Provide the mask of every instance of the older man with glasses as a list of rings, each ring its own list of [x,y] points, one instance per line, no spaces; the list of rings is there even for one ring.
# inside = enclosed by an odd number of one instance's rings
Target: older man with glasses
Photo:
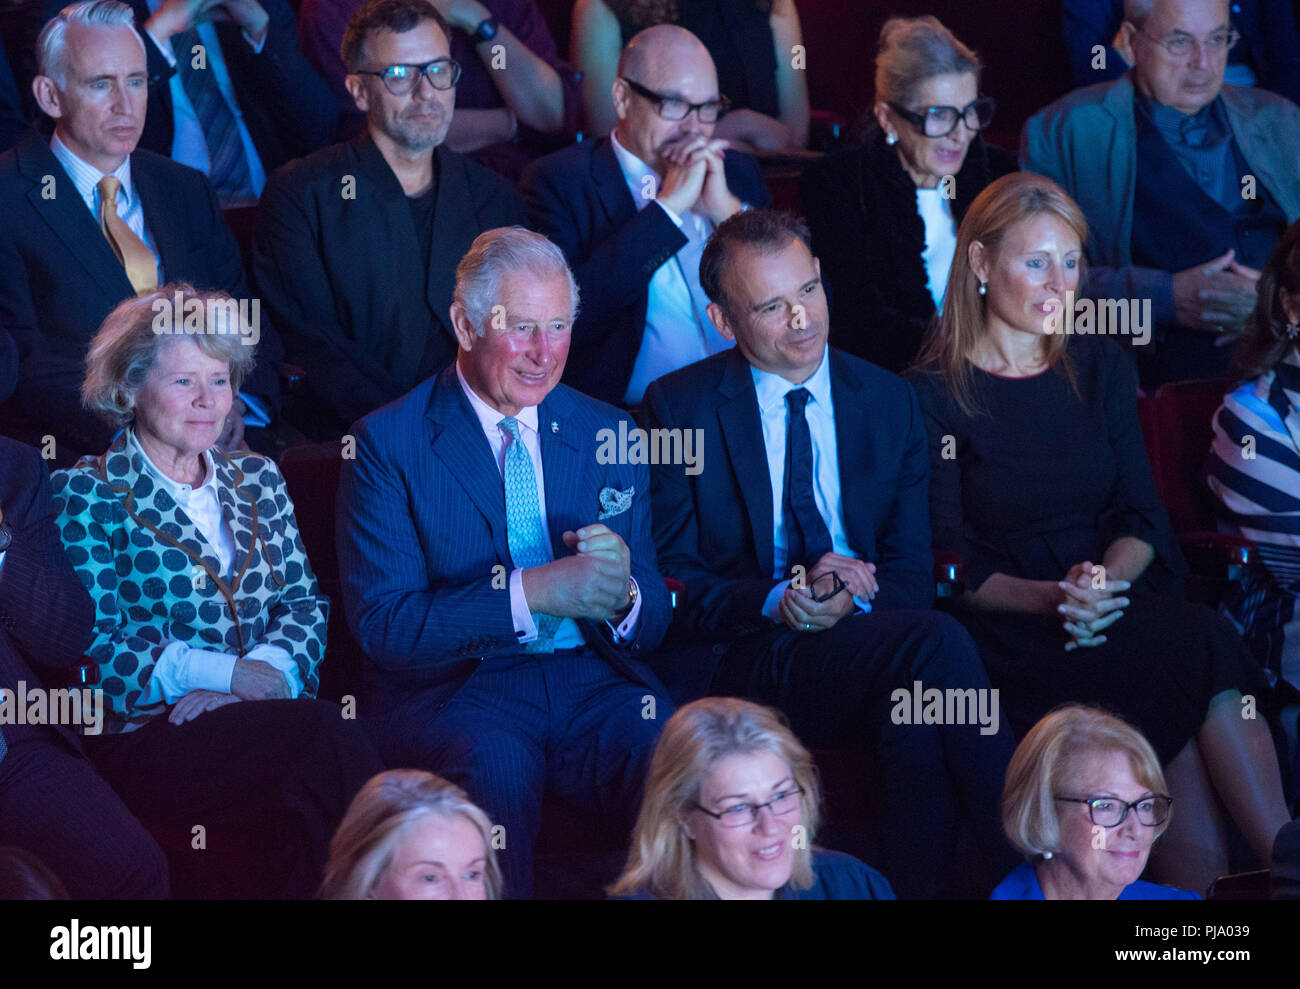
[[[583,311],[576,326],[566,382],[604,401],[636,407],[647,385],[656,378],[731,346],[710,324],[697,270],[706,240],[719,223],[748,206],[765,206],[771,201],[753,158],[728,150],[726,142],[713,139],[714,128],[730,104],[719,91],[716,70],[709,52],[695,36],[681,27],[662,25],[641,31],[624,47],[612,93],[618,123],[609,137],[582,143],[537,161],[524,175],[523,186],[531,222],[562,248],[582,289]]]
[[[1226,0],[1125,0],[1125,19],[1117,38],[1118,48],[1133,68],[1120,79],[1073,92],[1027,121],[1022,139],[1021,165],[1061,183],[1083,209],[1091,226],[1089,296],[1150,303],[1154,319],[1153,343],[1137,352],[1143,385],[1151,388],[1169,380],[1225,376],[1232,342],[1255,307],[1257,272],[1285,227],[1300,216],[1300,108],[1286,99],[1260,89],[1223,84],[1228,52],[1238,41]]]
[[[254,239],[254,265],[257,282],[283,333],[289,360],[306,368],[309,393],[298,426],[321,438],[338,436],[355,420],[394,399],[450,364],[457,351],[450,315],[455,266],[483,230],[524,222],[523,206],[510,182],[444,146],[462,68],[450,57],[449,28],[436,8],[423,0],[369,0],[352,16],[342,46],[349,92],[366,119],[366,128],[349,142],[334,145],[277,171],[268,182]]]

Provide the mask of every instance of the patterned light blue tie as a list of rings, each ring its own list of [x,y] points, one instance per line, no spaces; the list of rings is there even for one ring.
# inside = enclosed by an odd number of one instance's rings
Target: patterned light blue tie
[[[551,561],[548,536],[542,521],[533,461],[521,440],[519,421],[511,416],[502,419],[499,425],[511,438],[505,454],[504,475],[508,543],[514,567],[525,569],[540,566]],[[524,646],[525,652],[552,652],[554,637],[562,619],[555,616],[534,612],[533,617],[538,629],[538,637]]]

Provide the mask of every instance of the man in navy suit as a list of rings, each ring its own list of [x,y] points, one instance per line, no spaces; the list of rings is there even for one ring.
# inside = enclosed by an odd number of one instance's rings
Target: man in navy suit
[[[286,0],[128,0],[146,47],[149,106],[139,146],[205,172],[216,189],[223,207],[254,205],[271,170],[329,144],[337,125],[338,107],[326,83],[301,53],[294,10]],[[44,0],[44,16],[48,21],[65,6],[65,0]]]
[[[670,608],[651,537],[647,466],[600,453],[629,424],[617,411],[559,384],[567,357],[578,292],[560,250],[539,235],[511,226],[478,236],[459,266],[451,317],[460,347],[455,364],[355,425],[356,458],[345,462],[338,500],[337,533],[344,600],[349,626],[380,671],[378,732],[388,764],[426,767],[460,784],[504,830],[501,851],[508,894],[523,898],[532,892],[532,848],[544,786],[616,823],[631,826],[659,725],[672,712],[666,694],[644,661],[668,628]]]
[[[737,347],[666,376],[650,386],[644,407],[653,429],[697,430],[701,470],[661,463],[652,469],[655,538],[666,575],[685,583],[686,603],[680,631],[693,645],[675,656],[691,665],[675,673],[660,667],[670,685],[683,673],[695,680],[694,692],[748,697],[781,708],[805,742],[818,747],[858,746],[879,752],[882,779],[879,865],[903,896],[926,897],[952,892],[950,863],[959,808],[967,813],[995,875],[1015,861],[1000,834],[999,796],[1012,745],[974,644],[957,622],[935,612],[928,516],[928,440],[912,386],[874,365],[828,347],[827,301],[802,222],[783,214],[758,209],[733,217],[717,229],[704,252],[701,269],[712,321]],[[949,707],[951,723],[933,725],[911,698],[918,690],[963,691],[964,709]]]
[[[574,357],[566,381],[586,393],[615,404],[638,405],[650,380],[730,346],[705,316],[708,301],[698,282],[699,259],[710,232],[728,217],[750,206],[765,206],[771,201],[754,160],[711,138],[719,115],[726,110],[710,53],[689,30],[663,24],[641,32],[625,46],[612,92],[618,123],[611,135],[565,149],[538,161],[524,174],[522,184],[532,225],[561,246],[573,267],[584,299],[583,313],[574,329]]]
[[[77,736],[67,725],[11,724],[0,718],[0,845],[17,845],[35,854],[56,873],[74,898],[149,898],[168,896],[167,862],[157,844],[85,758]],[[0,436],[0,687],[11,693],[11,716],[18,717],[16,695],[31,697],[45,686],[20,654],[51,668],[81,665],[93,631],[94,607],[65,553],[56,527],[46,467],[34,449]],[[0,401],[7,396],[6,353],[0,349]]]
[[[80,405],[86,348],[106,316],[121,302],[167,281],[186,281],[198,288],[223,289],[239,300],[249,296],[238,248],[223,218],[213,189],[201,173],[136,147],[146,111],[146,53],[126,5],[102,1],[75,5],[63,13],[58,44],[40,47],[44,63],[34,87],[40,108],[56,121],[52,140],[32,134],[0,159],[0,327],[14,338],[20,355],[17,401],[33,425],[27,436],[54,435],[59,463],[76,453],[101,453],[114,432]],[[245,415],[250,426],[267,426],[278,402],[277,369],[282,353],[268,320],[259,320],[259,360],[229,420],[222,446],[233,449],[241,438]],[[115,188],[111,215],[103,192]]]

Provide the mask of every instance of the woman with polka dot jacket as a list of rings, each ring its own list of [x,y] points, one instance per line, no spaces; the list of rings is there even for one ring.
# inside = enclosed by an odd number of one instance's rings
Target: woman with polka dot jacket
[[[368,740],[333,704],[314,700],[325,645],[329,603],[321,594],[301,542],[283,478],[272,461],[249,452],[223,452],[219,447],[240,381],[252,364],[254,336],[230,298],[180,284],[121,303],[105,321],[90,347],[82,395],[85,405],[122,430],[105,453],[52,475],[58,523],[67,554],[95,602],[95,633],[88,655],[98,665],[106,709],[104,736],[85,738],[86,752],[136,815],[151,829],[204,826],[204,838],[170,852],[175,894],[211,895],[214,888],[237,895],[312,895],[327,855],[329,836],[364,781],[383,768]],[[230,870],[230,857],[202,854],[208,842],[251,853],[242,869]],[[196,315],[204,332],[189,332]],[[210,873],[220,857],[222,874]]]

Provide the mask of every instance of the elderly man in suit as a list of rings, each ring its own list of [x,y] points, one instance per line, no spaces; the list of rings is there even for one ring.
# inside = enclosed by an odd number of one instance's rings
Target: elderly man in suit
[[[322,436],[339,436],[354,420],[395,399],[451,362],[457,344],[449,318],[455,266],[479,232],[523,221],[523,206],[508,181],[447,148],[443,142],[452,116],[459,69],[450,59],[449,30],[437,8],[423,0],[369,0],[354,13],[342,44],[350,93],[367,117],[367,128],[350,142],[334,145],[282,169],[268,183],[254,240],[254,271],[257,283],[284,334],[290,360],[306,368],[316,419],[306,428]]]
[[[1225,375],[1232,342],[1254,309],[1259,270],[1285,226],[1300,217],[1300,107],[1262,89],[1223,85],[1228,52],[1237,40],[1226,0],[1127,0],[1117,44],[1134,68],[1118,80],[1076,90],[1027,121],[1022,135],[1021,166],[1054,179],[1078,202],[1089,222],[1087,295],[1102,299],[1149,301],[1154,319],[1154,343],[1138,351],[1138,365],[1144,387],[1172,380]]]
[[[800,736],[815,746],[851,747],[879,752],[882,780],[881,861],[901,896],[928,897],[953,892],[951,865],[958,811],[964,808],[996,875],[1015,861],[1001,837],[998,798],[1012,743],[974,644],[955,620],[929,610],[934,598],[928,517],[928,442],[916,395],[903,379],[827,345],[828,312],[819,270],[802,223],[784,214],[758,209],[735,216],[717,228],[703,254],[701,274],[713,323],[737,347],[665,376],[647,389],[645,408],[651,428],[695,433],[703,470],[660,461],[652,470],[654,531],[664,573],[685,584],[684,649],[662,651],[659,668],[670,685],[685,676],[699,693],[745,696],[782,709]],[[967,707],[932,720],[912,698],[960,691]]]
[[[69,725],[27,724],[26,711],[18,712],[19,697],[32,697],[46,688],[22,655],[49,668],[80,666],[93,631],[94,608],[65,554],[55,524],[46,468],[36,450],[0,436],[0,689],[0,710],[8,698],[8,710],[0,720],[0,845],[16,845],[40,856],[76,898],[167,897],[167,864],[160,848],[83,755],[78,737]],[[4,355],[0,352],[0,399],[5,395]]]
[[[716,69],[707,48],[690,32],[673,25],[659,25],[640,32],[625,46],[612,92],[618,123],[611,135],[565,149],[534,163],[522,180],[531,223],[562,247],[575,271],[585,302],[574,332],[574,358],[566,381],[586,393],[615,404],[638,405],[648,384],[659,376],[731,346],[709,323],[698,275],[699,260],[709,233],[723,220],[749,206],[764,206],[771,202],[754,159],[727,149],[726,142],[712,139],[715,124],[728,105],[719,92]]]
[[[128,0],[146,47],[149,106],[139,146],[200,170],[211,180],[223,208],[255,205],[269,173],[289,160],[319,149],[332,139],[339,112],[327,85],[301,54],[294,11],[287,0]],[[45,19],[56,17],[66,0],[45,0]]]
[[[544,787],[630,827],[659,726],[672,710],[646,660],[667,629],[670,607],[651,538],[647,466],[630,456],[609,455],[610,439],[633,426],[616,411],[561,384],[577,302],[577,287],[558,248],[541,236],[515,227],[488,231],[478,237],[459,266],[451,317],[460,347],[455,364],[357,425],[355,460],[344,461],[336,528],[348,625],[380,671],[380,738],[389,764],[426,767],[462,786],[505,830],[501,856],[508,895],[527,898],[532,888],[531,855]]]
[[[237,245],[223,219],[213,188],[201,173],[137,147],[146,112],[146,55],[128,7],[113,0],[90,0],[68,7],[44,27],[38,46],[40,72],[33,85],[38,104],[56,122],[52,140],[32,134],[0,159],[0,325],[15,338],[20,358],[17,401],[31,425],[24,436],[54,436],[58,462],[70,462],[74,453],[102,452],[114,433],[81,406],[80,394],[87,344],[118,303],[175,279],[226,291],[239,300],[249,296]],[[241,447],[244,426],[267,426],[278,404],[279,342],[267,320],[259,320],[261,364],[246,383],[222,437],[223,448]]]

